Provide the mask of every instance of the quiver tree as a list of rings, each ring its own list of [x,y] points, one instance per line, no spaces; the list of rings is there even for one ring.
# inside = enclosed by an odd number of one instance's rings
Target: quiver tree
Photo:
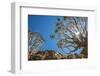
[[[59,48],[64,52],[67,54],[66,52],[67,51],[62,49],[67,48],[69,51],[68,55],[69,54],[70,54],[76,51],[81,48],[82,49],[81,54],[83,54],[86,59],[87,57],[88,51],[87,53],[88,47],[87,43],[88,41],[88,37],[87,39],[88,35],[87,28],[88,30],[87,25],[87,17],[73,17],[69,16],[71,17],[63,16],[65,17],[58,18],[54,31],[51,35],[50,37],[53,39],[57,39],[57,44],[58,48]]]
[[[40,50],[40,49],[43,45],[45,41],[43,37],[41,37],[43,36],[36,32],[30,32],[29,30],[28,35],[28,51],[30,52],[34,50]]]

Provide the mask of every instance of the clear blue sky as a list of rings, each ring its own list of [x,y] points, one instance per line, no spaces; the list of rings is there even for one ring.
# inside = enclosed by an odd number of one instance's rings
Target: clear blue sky
[[[61,51],[62,50],[57,47],[57,40],[53,39],[55,40],[51,40],[50,37],[50,35],[54,30],[57,20],[57,18],[62,17],[60,16],[50,16],[36,15],[28,15],[28,29],[32,32],[37,32],[41,34],[45,40],[45,44],[43,46],[44,49],[47,50],[53,50],[57,51],[61,53],[65,53]],[[65,49],[66,53],[69,52],[68,49]],[[77,53],[80,53],[80,50],[78,50]]]

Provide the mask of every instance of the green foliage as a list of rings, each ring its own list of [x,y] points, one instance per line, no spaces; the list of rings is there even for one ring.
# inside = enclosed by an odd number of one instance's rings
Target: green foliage
[[[50,36],[51,39],[54,39],[55,38],[55,34],[53,32]]]

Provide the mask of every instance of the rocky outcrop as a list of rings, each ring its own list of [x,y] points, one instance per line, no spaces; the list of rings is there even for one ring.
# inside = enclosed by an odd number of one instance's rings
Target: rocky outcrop
[[[63,59],[65,57],[63,55],[57,52],[55,52],[51,50],[50,51],[46,50],[48,51],[40,51],[34,52],[36,51],[32,52],[34,51],[30,52],[29,52],[28,56],[28,60],[48,60],[59,59]]]
[[[34,51],[29,52],[28,56],[28,60],[53,60],[57,59],[55,60],[60,59],[76,59],[85,58],[84,55],[85,54],[68,54],[64,55],[60,53],[56,52],[52,50],[41,51],[37,51],[33,50]]]

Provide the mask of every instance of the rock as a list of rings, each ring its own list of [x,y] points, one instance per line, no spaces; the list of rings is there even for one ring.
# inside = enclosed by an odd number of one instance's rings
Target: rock
[[[63,59],[65,57],[63,55],[57,52],[52,51],[54,50],[41,51],[36,51],[35,53],[34,49],[30,54],[29,52],[28,59],[29,60],[46,60],[59,59]]]

